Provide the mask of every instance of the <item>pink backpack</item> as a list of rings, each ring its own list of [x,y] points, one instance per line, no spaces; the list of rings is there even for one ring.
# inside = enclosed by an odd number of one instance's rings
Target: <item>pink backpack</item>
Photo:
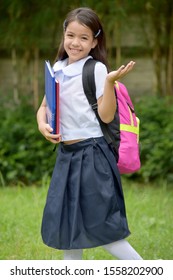
[[[136,117],[133,105],[127,90],[125,86],[121,83],[116,81],[115,86],[117,99],[119,119],[120,121],[120,142],[118,152],[119,156],[117,165],[121,174],[130,173],[136,172],[136,171],[140,169],[140,165],[139,144],[139,119]]]
[[[140,169],[139,141],[139,120],[135,114],[134,107],[131,100],[126,87],[120,82],[115,82],[115,91],[117,102],[117,110],[114,119],[111,123],[107,124],[103,123],[99,117],[97,110],[97,102],[95,94],[96,90],[95,86],[94,73],[94,68],[97,61],[93,59],[88,59],[84,65],[83,70],[82,78],[83,82],[83,86],[85,94],[97,117],[101,127],[104,136],[107,142],[112,145],[114,149],[118,167],[121,174],[126,174],[135,172]]]

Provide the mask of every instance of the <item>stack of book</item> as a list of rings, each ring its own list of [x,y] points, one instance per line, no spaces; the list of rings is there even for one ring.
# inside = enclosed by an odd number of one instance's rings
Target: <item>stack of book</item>
[[[59,84],[55,77],[54,72],[51,66],[49,61],[45,61],[45,93],[47,106],[46,108],[47,120],[49,124],[53,129],[53,134],[59,134],[59,127],[60,129],[59,120]]]

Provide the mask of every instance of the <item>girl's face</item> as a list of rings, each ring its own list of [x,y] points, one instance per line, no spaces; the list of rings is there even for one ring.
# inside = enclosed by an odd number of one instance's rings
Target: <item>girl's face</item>
[[[97,39],[94,39],[91,29],[86,26],[83,25],[76,21],[72,21],[74,22],[69,23],[64,34],[64,48],[66,52],[68,55],[68,64],[70,64],[79,60],[86,57],[91,52],[89,51],[97,45]]]

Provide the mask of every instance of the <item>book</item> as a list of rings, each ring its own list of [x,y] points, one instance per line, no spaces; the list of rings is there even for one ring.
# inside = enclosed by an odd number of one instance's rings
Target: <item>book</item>
[[[49,124],[53,129],[53,134],[59,134],[60,125],[59,124],[59,83],[56,79],[52,68],[49,61],[45,61],[45,89],[46,103],[47,105],[46,110],[47,120]]]

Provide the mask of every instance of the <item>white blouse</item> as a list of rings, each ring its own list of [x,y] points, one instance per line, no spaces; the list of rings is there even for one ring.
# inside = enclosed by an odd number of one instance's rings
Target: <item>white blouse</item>
[[[53,67],[55,74],[56,79],[59,81],[60,89],[60,132],[62,136],[62,141],[74,140],[79,139],[85,139],[93,137],[99,137],[104,135],[101,130],[97,119],[93,110],[89,104],[87,99],[83,90],[82,79],[82,72],[83,66],[86,60],[92,57],[90,56],[85,58],[68,65],[67,64],[67,59],[60,61],[56,62]],[[96,95],[97,100],[103,94],[105,79],[107,74],[107,70],[105,65],[101,62],[97,62],[95,69]]]

